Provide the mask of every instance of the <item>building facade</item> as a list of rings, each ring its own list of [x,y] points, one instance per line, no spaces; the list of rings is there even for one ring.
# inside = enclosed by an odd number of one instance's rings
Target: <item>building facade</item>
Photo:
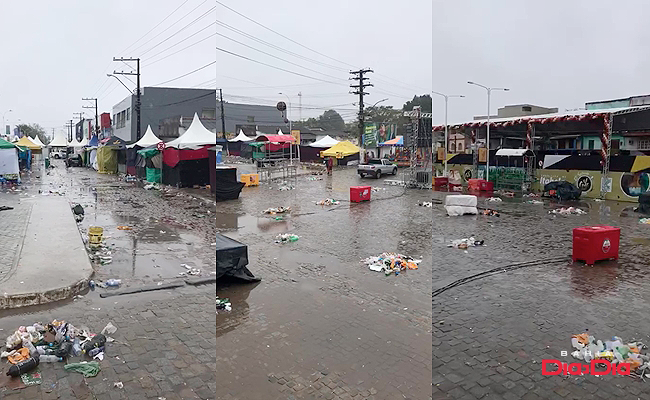
[[[181,88],[147,87],[141,89],[141,137],[150,125],[152,130],[158,137],[163,121],[170,119],[192,116],[196,113],[203,119],[215,119],[217,106],[215,90],[205,89]],[[137,140],[137,116],[134,112],[134,107],[136,103],[136,95],[130,95],[113,107],[112,134],[128,142],[133,142]],[[177,136],[167,138],[171,139]]]
[[[269,134],[275,134],[279,128],[285,133],[289,135],[289,123],[285,121],[280,111],[275,106],[268,106],[247,104],[243,104],[224,102],[223,107],[226,134],[233,134],[237,135],[241,129],[246,135],[254,135],[254,132],[258,131]],[[220,102],[217,102],[217,127],[218,137],[222,137],[221,108]]]

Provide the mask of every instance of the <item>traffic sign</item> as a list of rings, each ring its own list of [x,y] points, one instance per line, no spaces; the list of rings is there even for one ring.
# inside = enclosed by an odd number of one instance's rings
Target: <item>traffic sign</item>
[[[165,147],[165,143],[161,141],[162,142],[160,142],[156,145],[157,149],[157,150],[162,151],[164,150],[166,146]]]

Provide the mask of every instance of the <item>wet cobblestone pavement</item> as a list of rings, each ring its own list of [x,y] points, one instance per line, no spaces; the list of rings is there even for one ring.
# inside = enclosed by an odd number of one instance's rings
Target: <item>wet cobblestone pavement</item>
[[[618,398],[650,399],[649,383],[627,376],[542,376],[542,359],[555,359],[565,362],[578,361],[570,357],[561,357],[562,350],[571,353],[571,335],[589,330],[592,335],[605,339],[617,335],[630,342],[635,340],[650,341],[650,324],[646,317],[649,298],[647,267],[650,254],[650,226],[639,224],[639,215],[632,212],[633,203],[601,202],[587,200],[563,205],[578,206],[589,213],[585,215],[561,216],[549,215],[548,211],[562,206],[546,199],[543,205],[529,204],[516,199],[505,199],[500,203],[486,203],[479,198],[479,206],[501,211],[501,217],[475,216],[447,217],[441,204],[434,205],[434,256],[433,290],[438,289],[461,278],[498,267],[525,261],[541,260],[539,264],[482,278],[448,290],[433,298],[433,398],[502,399],[573,398],[578,399]],[[621,227],[620,259],[590,266],[571,262],[572,227],[599,224]],[[485,241],[485,247],[471,247],[466,251],[446,247],[446,243],[473,235]],[[567,257],[565,262],[543,262],[557,257]],[[434,198],[442,200],[446,194],[435,192]]]
[[[98,296],[111,288],[83,292],[81,297],[56,303],[0,312],[0,334],[4,338],[21,326],[55,319],[64,320],[78,327],[86,324],[95,334],[110,321],[118,328],[114,342],[108,345],[99,376],[85,379],[81,374],[65,371],[60,363],[39,365],[43,384],[18,390],[0,389],[0,399],[168,399],[215,399],[216,385],[215,315],[213,309],[215,284],[188,285],[175,289],[102,298]],[[186,263],[201,269],[203,276],[211,276],[215,269],[216,257],[213,245],[215,228],[214,201],[203,195],[201,190],[146,191],[134,183],[125,183],[115,176],[100,175],[84,168],[65,169],[57,160],[54,168],[39,178],[25,179],[19,193],[2,193],[19,204],[28,204],[31,196],[64,196],[71,204],[81,203],[85,210],[85,218],[78,226],[83,233],[91,225],[102,225],[114,262],[104,265],[94,264],[95,280],[122,278],[122,287],[136,287],[180,280],[179,272],[187,271],[180,263]],[[122,231],[117,229],[118,224],[132,226],[133,230]],[[114,382],[122,382],[123,388],[114,387]],[[79,362],[81,358],[72,358],[71,362]],[[47,266],[47,258],[44,254],[43,264]]]
[[[295,190],[279,191],[277,183],[244,189],[239,200],[217,204],[218,231],[249,245],[249,269],[263,281],[252,285],[231,285],[217,288],[218,296],[231,298],[233,312],[217,314],[217,398],[224,399],[427,399],[431,397],[431,308],[430,303],[431,261],[431,209],[417,206],[418,202],[430,200],[430,192],[384,185],[383,180],[361,179],[350,169],[337,169],[332,177],[322,176],[317,180],[306,176],[298,177]],[[371,271],[359,261],[386,251],[395,251],[424,260],[418,269],[387,277]],[[368,203],[349,203],[349,186],[366,185],[379,188]],[[292,206],[291,216],[279,221],[261,214],[262,209],[279,206]],[[278,233],[292,233],[301,237],[297,242],[284,244],[273,243]],[[337,206],[317,206],[314,202],[331,197],[342,202]]]

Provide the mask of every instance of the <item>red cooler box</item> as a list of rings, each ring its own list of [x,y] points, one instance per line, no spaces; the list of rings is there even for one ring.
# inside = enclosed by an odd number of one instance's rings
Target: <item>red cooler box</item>
[[[370,201],[371,197],[371,186],[355,186],[350,188],[350,201],[355,202]]]
[[[468,189],[471,190],[481,190],[481,186],[480,182],[483,181],[480,179],[469,179],[468,182]]]
[[[588,227],[578,227],[573,229],[573,261],[582,260],[588,265],[593,265],[596,261],[614,259],[619,259],[620,228],[609,226],[592,226]]]

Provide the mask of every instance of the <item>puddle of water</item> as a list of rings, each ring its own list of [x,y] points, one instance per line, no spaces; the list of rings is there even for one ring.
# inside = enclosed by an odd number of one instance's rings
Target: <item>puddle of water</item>
[[[277,215],[284,220],[277,220],[273,217],[263,216],[242,215],[225,213],[217,213],[217,228],[226,231],[237,230],[241,233],[257,233],[261,232],[278,234],[287,232],[293,228],[290,216]]]

